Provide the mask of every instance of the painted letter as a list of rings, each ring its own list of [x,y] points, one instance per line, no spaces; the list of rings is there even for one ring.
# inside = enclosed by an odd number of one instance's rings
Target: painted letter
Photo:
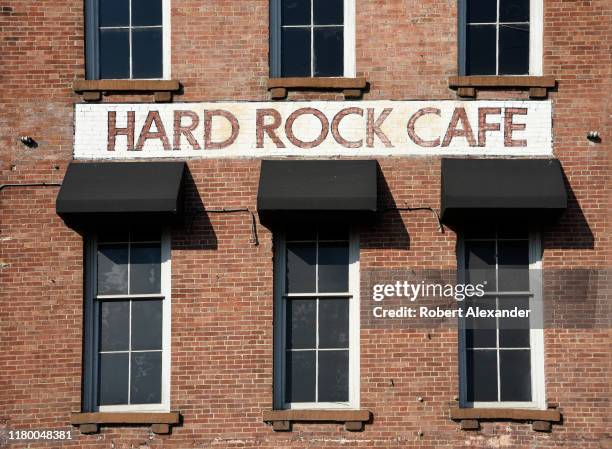
[[[204,145],[205,149],[220,149],[225,148],[232,144],[237,139],[239,132],[239,124],[235,116],[229,112],[224,110],[206,110],[204,113]],[[221,142],[212,142],[211,132],[212,130],[212,117],[214,116],[224,117],[230,124],[232,129],[230,137]]]
[[[436,108],[421,108],[411,116],[407,125],[407,131],[410,138],[418,145],[422,147],[436,147],[440,145],[440,139],[438,138],[431,140],[425,140],[421,138],[416,134],[415,127],[416,121],[421,117],[427,114],[433,114],[438,116],[442,115],[440,109]]]
[[[514,130],[518,131],[525,130],[526,126],[525,124],[513,123],[513,115],[527,115],[528,111],[527,108],[506,108],[504,116],[504,146],[509,147],[527,147],[527,141],[523,139],[517,140],[512,140],[512,134]]]
[[[277,148],[285,148],[285,144],[280,140],[275,131],[281,124],[281,117],[278,111],[274,109],[257,109],[256,114],[256,144],[257,148],[263,148],[264,132],[270,137]],[[267,116],[273,117],[273,122],[269,124],[264,124],[265,118]]]
[[[363,109],[356,107],[352,107],[343,109],[336,114],[332,121],[331,131],[334,138],[338,143],[344,147],[349,148],[358,148],[363,146],[363,139],[356,141],[349,141],[345,139],[340,135],[339,128],[340,123],[342,119],[348,115],[353,114],[359,115],[363,117]]]
[[[136,150],[141,151],[147,139],[160,139],[163,146],[164,150],[170,150],[170,144],[163,124],[158,111],[150,111],[148,114],[136,145]],[[155,123],[156,131],[152,133],[151,128],[153,123]]]
[[[181,136],[184,134],[187,140],[194,150],[201,150],[201,147],[195,138],[192,133],[197,127],[199,123],[199,117],[195,112],[187,110],[176,110],[174,113],[174,133],[173,144],[174,150],[180,150],[180,144]],[[181,123],[183,117],[189,117],[191,121],[190,125],[184,126]]]
[[[501,108],[495,108],[486,107],[482,108],[478,108],[478,118],[479,122],[478,135],[478,147],[486,147],[486,131],[500,131],[500,123],[487,123],[487,115],[492,114],[498,115],[501,114]]]
[[[327,136],[329,131],[329,124],[327,119],[321,111],[313,108],[300,108],[292,113],[287,119],[285,125],[285,132],[287,137],[292,144],[300,148],[305,149],[313,148],[321,144]],[[321,131],[318,137],[312,141],[302,141],[294,135],[292,128],[294,122],[299,116],[310,114],[316,117],[321,122]]]
[[[116,128],[116,111],[108,111],[108,130],[107,151],[115,151],[116,139],[116,135],[125,135],[127,138],[127,151],[134,151],[134,135],[135,111],[127,111],[127,128]]]
[[[462,106],[454,109],[453,115],[442,143],[443,148],[449,145],[454,137],[465,137],[470,147],[476,146],[476,142],[474,138],[473,132],[465,110]],[[457,125],[460,120],[462,124],[462,128],[458,130]]]
[[[376,120],[374,120],[374,108],[368,108],[367,125],[366,145],[371,148],[374,146],[374,133],[380,139],[387,148],[394,148],[387,136],[384,134],[380,128],[393,109],[391,108],[385,108]]]

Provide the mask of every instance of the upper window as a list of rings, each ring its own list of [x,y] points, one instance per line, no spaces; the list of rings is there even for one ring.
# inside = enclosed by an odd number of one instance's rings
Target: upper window
[[[169,0],[87,0],[87,74],[89,79],[156,79],[169,77],[169,16],[168,12]]]
[[[490,229],[465,233],[461,239],[459,261],[464,282],[484,285],[485,295],[480,298],[473,297],[464,301],[465,310],[498,311],[530,311],[527,317],[467,317],[462,320],[461,377],[461,401],[463,406],[488,407],[529,407],[540,408],[544,406],[543,345],[540,270],[540,250],[537,235],[510,227],[497,226]]]
[[[277,408],[311,408],[358,407],[358,370],[359,309],[358,294],[358,244],[355,236],[350,237],[348,229],[331,229],[327,227],[313,225],[296,231],[288,230],[285,235],[277,238],[277,262],[276,271],[277,293],[275,313],[281,318],[277,322],[275,349],[276,395],[275,404]]]
[[[331,77],[354,76],[354,0],[271,0],[270,26],[271,34],[271,77]]]
[[[119,411],[144,410],[167,411],[169,407],[169,338],[170,334],[169,261],[169,247],[168,238],[161,238],[159,234],[126,232],[112,235],[101,234],[90,242],[88,262],[89,269],[86,308],[87,317],[85,367],[85,407],[91,411]]]
[[[462,75],[541,75],[542,57],[542,0],[460,0],[460,54]]]

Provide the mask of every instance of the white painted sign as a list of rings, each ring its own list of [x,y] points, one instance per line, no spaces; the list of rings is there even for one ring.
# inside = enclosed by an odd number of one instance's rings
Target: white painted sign
[[[547,101],[363,101],[359,102],[249,102],[142,104],[76,104],[74,158],[101,159],[163,158],[190,158],[299,156],[305,157],[342,156],[485,155],[490,156],[543,156],[552,154],[551,103]]]

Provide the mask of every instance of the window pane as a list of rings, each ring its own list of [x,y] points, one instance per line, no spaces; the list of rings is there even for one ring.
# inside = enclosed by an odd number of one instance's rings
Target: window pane
[[[531,401],[531,377],[530,354],[530,350],[501,350],[500,355],[501,401]]]
[[[132,303],[132,350],[162,350],[163,311],[163,300],[134,300]]]
[[[162,25],[162,0],[132,0],[132,26],[149,26]]]
[[[495,282],[495,241],[469,241],[465,243],[465,261],[467,280],[468,283],[477,284],[484,284],[484,290],[489,291],[494,291],[496,287]]]
[[[286,351],[286,358],[285,402],[315,402],[315,382],[316,378],[315,365],[315,351]]]
[[[107,30],[100,30],[100,77],[103,79],[120,79],[129,78],[130,74],[129,63],[129,34],[128,30],[105,29]]]
[[[129,373],[128,353],[107,353],[105,354],[100,354],[99,397],[99,405],[107,405],[128,404],[128,379]]]
[[[307,28],[283,28],[281,39],[281,66],[282,76],[286,77],[299,76],[311,77],[311,47],[310,30]]]
[[[500,347],[515,348],[513,347],[530,348],[530,318],[499,318],[499,343]],[[516,307],[520,310],[529,310],[529,298],[504,298],[500,300],[500,310],[511,310]]]
[[[314,28],[314,76],[342,76],[344,72],[343,59],[343,27],[327,27],[323,28]]]
[[[129,26],[129,0],[99,0],[99,27],[122,26]]]
[[[503,222],[498,225],[497,232],[498,238],[503,239],[523,239],[528,240],[529,236],[529,232],[526,225],[509,222]]]
[[[319,351],[318,402],[327,402],[348,401],[348,382],[349,360],[349,350],[342,351]]]
[[[282,25],[311,25],[311,0],[282,0],[281,12],[282,16]]]
[[[292,243],[287,245],[287,272],[286,276],[287,284],[287,292],[293,293],[306,292],[315,292],[316,288],[316,248],[314,243]]]
[[[101,245],[98,247],[97,266],[97,295],[125,294],[128,292],[127,279],[128,245]]]
[[[133,47],[132,60],[132,68],[133,78],[163,78],[163,62],[162,31],[161,27],[152,29],[134,29],[132,33],[132,43]]]
[[[349,251],[348,244],[344,244],[321,242],[319,245],[319,271],[318,275],[319,279],[319,292],[344,292],[348,291],[348,265]]]
[[[495,318],[485,318],[465,317],[466,337],[466,347],[471,348],[495,348],[497,345],[497,322]],[[496,310],[496,304],[495,298],[484,298],[469,300],[465,299],[465,305],[474,309],[477,307],[481,310]]]
[[[161,351],[152,352],[132,353],[131,358],[131,369],[130,404],[152,404],[161,402],[161,383],[162,355]]]
[[[319,348],[348,348],[349,342],[349,299],[324,299],[319,301]]]
[[[495,25],[474,25],[472,26],[467,26],[466,35],[466,75],[496,75],[496,29]]]
[[[100,351],[125,351],[129,350],[129,301],[105,301],[100,304]]]
[[[127,243],[129,240],[128,231],[104,231],[99,233],[98,234],[98,243]]]
[[[498,241],[498,257],[499,271],[498,275],[499,291],[529,291],[529,243],[526,241]]]
[[[343,15],[344,0],[313,0],[313,19],[315,25],[342,25],[344,22],[344,13]]]
[[[497,14],[497,4],[496,0],[467,0],[467,23],[477,23],[496,22]]]
[[[307,348],[311,349],[316,347],[316,300],[300,300],[287,300],[286,306],[287,310],[287,328],[286,332],[287,344],[287,348],[294,349],[300,349]]]
[[[480,401],[498,401],[497,382],[497,355],[495,350],[470,350],[466,352],[467,384],[467,399],[469,402]]]
[[[495,233],[496,227],[494,222],[484,220],[476,223],[470,223],[469,228],[465,230],[465,240],[476,239],[495,239]]]
[[[349,234],[348,230],[345,226],[341,226],[335,227],[336,226],[326,224],[325,226],[320,226],[318,230],[318,237],[321,242],[321,240],[348,241],[349,239]]]
[[[529,22],[530,16],[530,9],[529,0],[500,0],[500,22]]]
[[[529,74],[529,25],[500,25],[499,32],[499,74]]]
[[[161,289],[161,249],[159,244],[135,244],[131,246],[130,283],[130,294],[160,293]]]
[[[161,242],[161,231],[153,227],[150,229],[144,229],[137,232],[130,232],[130,238],[131,242]]]

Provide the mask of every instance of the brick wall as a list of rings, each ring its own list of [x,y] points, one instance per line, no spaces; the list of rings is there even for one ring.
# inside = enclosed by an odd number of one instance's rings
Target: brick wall
[[[457,332],[450,328],[419,329],[363,327],[361,334],[361,406],[373,411],[374,419],[363,433],[349,433],[332,424],[296,424],[292,433],[276,433],[261,421],[262,411],[272,406],[272,233],[258,225],[259,246],[251,245],[250,215],[205,213],[204,208],[245,206],[255,211],[259,164],[258,159],[189,160],[191,183],[185,221],[172,229],[172,409],[181,411],[185,422],[168,436],[153,436],[147,427],[104,427],[99,435],[82,436],[75,428],[72,442],[11,443],[11,447],[172,448],[245,447],[352,447],[385,448],[536,447],[601,448],[610,432],[610,274],[610,149],[611,28],[612,6],[609,1],[545,1],[544,73],[556,76],[559,85],[549,96],[553,102],[554,153],[564,167],[569,193],[569,208],[560,221],[544,230],[544,267],[562,273],[564,282],[584,287],[558,294],[558,308],[545,332],[546,400],[560,404],[565,420],[549,434],[533,432],[527,423],[486,422],[479,433],[462,431],[447,417],[458,393]],[[8,429],[69,429],[70,413],[80,408],[83,301],[83,237],[64,225],[53,209],[58,187],[4,187],[0,193],[0,446]],[[0,183],[60,182],[73,151],[73,104],[82,100],[71,88],[73,78],[83,78],[83,5],[74,1],[0,0]],[[172,75],[185,86],[177,101],[267,100],[268,49],[267,2],[262,0],[172,1]],[[363,99],[455,99],[455,93],[447,88],[447,77],[456,74],[456,4],[450,1],[361,0],[357,2],[357,75],[366,77],[372,86]],[[389,212],[361,231],[361,276],[375,269],[454,269],[456,236],[451,228],[441,233],[430,211]],[[379,158],[381,205],[439,207],[439,159],[434,157]],[[481,91],[478,99],[525,99],[525,91]],[[309,99],[342,100],[338,93],[291,92],[288,100]],[[102,101],[124,102],[151,101],[151,96],[111,95]],[[20,135],[31,135],[39,145],[31,150],[18,141]],[[599,130],[602,143],[588,142],[586,131]],[[600,318],[575,326],[576,320],[594,314]]]

